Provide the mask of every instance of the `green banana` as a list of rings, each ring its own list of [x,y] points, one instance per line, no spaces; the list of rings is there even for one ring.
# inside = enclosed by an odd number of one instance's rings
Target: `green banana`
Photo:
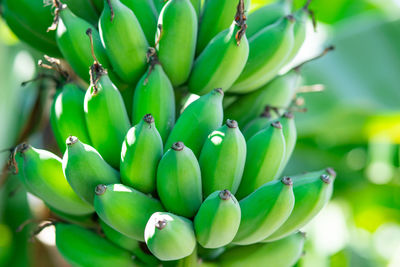
[[[295,199],[293,191],[293,184],[292,179],[288,177],[285,177],[280,180],[272,181],[264,185],[239,202],[241,211],[242,211],[240,226],[236,236],[233,240],[233,244],[246,245],[253,244],[261,241],[272,234],[276,230],[288,219],[293,209],[295,203]]]
[[[47,28],[51,25],[53,18],[50,6],[44,6],[43,0],[3,0],[0,2],[1,14],[10,28],[17,36],[21,40],[40,51],[51,56],[60,57],[61,55],[55,40],[55,32],[47,32]]]
[[[296,201],[292,213],[286,222],[270,236],[263,241],[267,242],[274,241],[285,237],[298,230],[305,225],[319,213],[329,200],[333,191],[333,182],[336,176],[335,172],[329,168],[325,170],[306,174],[299,177],[293,177],[293,189]]]
[[[190,0],[191,3],[196,13],[198,19],[199,17],[200,19],[201,11],[201,6],[202,0]]]
[[[61,159],[49,151],[38,149],[26,144],[21,144],[15,149],[14,156],[16,167],[19,173],[18,177],[27,185],[27,189],[40,198],[51,207],[70,215],[85,215],[93,212],[93,208],[89,205],[80,199],[68,183],[63,174],[62,164]]]
[[[194,152],[197,157],[200,154],[203,144],[207,137],[212,131],[221,126],[223,118],[223,114],[222,101],[224,93],[221,89],[216,89],[201,97],[192,103],[186,108],[178,119],[175,126],[172,130],[164,147],[165,150],[171,147],[176,142],[181,141]]]
[[[253,37],[253,36],[259,32],[264,28],[275,23],[280,19],[285,16],[291,13],[293,3],[293,0],[277,0],[276,2],[263,6],[255,11],[250,13],[247,19],[248,29],[246,33],[249,38]]]
[[[93,40],[94,52],[100,63],[108,67],[109,64],[106,52],[101,42],[99,34],[95,27],[83,19],[75,15],[67,6],[62,4],[57,0],[53,2],[56,4],[55,11],[55,20],[49,30],[56,30],[56,42],[63,56],[68,62],[76,73],[85,81],[88,82],[90,77],[89,74],[89,69],[93,62],[91,51],[91,46],[86,35],[86,31],[90,29]]]
[[[202,202],[201,175],[200,167],[196,158],[192,151],[181,142],[177,142],[165,153],[160,162],[157,171],[157,191],[161,201],[167,210],[182,216],[190,218],[195,215]]]
[[[249,39],[249,43],[250,51],[247,63],[243,71],[232,87],[228,91],[231,93],[238,93],[242,94],[251,92],[259,88],[264,85],[276,76],[285,63],[294,44],[294,24],[295,20],[293,16],[289,15],[274,24],[266,27],[254,36]]]
[[[269,127],[259,132],[247,141],[247,149],[246,162],[241,182],[238,190],[235,196],[239,199],[242,199],[264,184],[277,178],[277,175],[281,167],[285,156],[286,146],[281,125],[279,121],[271,123]]]
[[[141,1],[133,0],[121,0],[122,3],[132,10],[140,24],[143,31],[149,44],[154,46],[154,37],[156,33],[157,25],[157,11],[154,5],[153,0],[139,0]]]
[[[97,12],[100,14],[104,8],[104,0],[89,0],[92,1],[94,6],[95,6]]]
[[[237,14],[235,19],[231,26],[214,37],[211,41],[205,48],[200,55],[195,61],[193,69],[188,83],[190,91],[195,94],[202,95],[207,93],[216,88],[221,88],[225,91],[229,89],[240,75],[246,64],[249,53],[249,45],[245,34],[246,28],[246,19],[244,13],[243,1],[241,0],[238,6]]]
[[[229,244],[235,236],[241,223],[241,209],[237,200],[227,189],[222,191],[217,191],[208,196],[202,204],[194,219],[194,226],[197,240],[202,247],[209,248],[218,248]]]
[[[145,193],[150,193],[154,191],[156,187],[156,173],[158,164],[163,154],[163,145],[161,137],[156,128],[154,123],[154,119],[150,113],[144,116],[141,122],[129,130],[122,145],[120,169],[121,177],[121,181],[125,184]]]
[[[132,84],[136,84],[145,71],[146,67],[146,52],[148,45],[145,35],[134,13],[126,6],[119,1],[121,0],[105,0],[104,9],[101,15],[99,23],[99,28],[101,39],[104,45],[113,69],[125,83]]]
[[[237,11],[238,4],[242,0],[209,0],[205,2],[203,12],[200,18],[198,37],[196,49],[196,54],[199,55],[215,36],[229,27],[232,23],[233,18],[234,18]],[[244,3],[246,12],[250,4],[250,0],[245,0]]]
[[[160,13],[166,2],[167,1],[161,0],[152,0],[158,14]]]
[[[295,147],[297,138],[297,132],[293,113],[287,112],[281,117],[280,121],[282,125],[283,133],[285,141],[286,147],[284,159],[278,176],[280,176],[290,159]]]
[[[277,107],[287,108],[292,101],[301,83],[301,77],[299,71],[293,70],[283,75],[279,76],[269,83],[256,91],[243,96],[230,105],[225,111],[226,120],[228,118],[236,120],[239,125],[245,125],[251,121],[255,117],[262,113],[266,105]]]
[[[271,113],[271,108],[270,106],[266,106],[264,112],[258,117],[252,120],[248,123],[246,125],[243,130],[243,134],[246,140],[248,140],[257,133],[263,129],[269,126],[275,118],[276,117],[275,115]]]
[[[197,251],[198,251],[199,259],[200,257],[203,261],[211,261],[217,259],[226,249],[226,247],[221,247],[214,249],[209,249],[198,246]]]
[[[96,25],[98,21],[99,17],[99,14],[92,0],[62,0],[63,3],[67,5],[70,10],[76,15],[83,19],[84,19],[94,25]]]
[[[133,262],[131,254],[127,251],[115,245],[91,231],[72,224],[56,223],[56,245],[61,254],[68,262],[74,266],[80,266],[84,267],[95,266],[110,266],[114,265],[119,266],[139,266]]]
[[[248,267],[252,266],[275,267],[292,267],[299,260],[303,252],[305,237],[304,233],[298,232],[281,240],[270,243],[262,244],[256,244],[248,246],[240,246],[234,247],[225,252],[219,259],[219,266],[224,267]]]
[[[86,144],[90,144],[89,134],[87,129],[85,116],[83,108],[85,92],[76,85],[71,83],[68,83],[57,93],[53,101],[50,113],[50,120],[53,132],[55,136],[58,146],[63,153],[66,148],[65,140],[71,135],[76,136]]]
[[[92,147],[79,141],[78,137],[70,136],[67,140],[67,148],[63,158],[62,166],[63,168],[64,174],[69,183],[74,190],[82,199],[91,204],[93,203],[96,185],[103,183],[120,183],[120,178],[119,173],[103,160],[100,154]]]
[[[168,212],[155,212],[150,218],[147,223],[145,230],[145,241],[150,251],[159,259],[165,261],[178,260],[186,257],[192,254],[196,246],[196,240],[192,222],[187,219]]]
[[[158,22],[158,29],[156,35],[156,47],[159,59],[163,67],[171,82],[174,86],[178,86],[186,82],[190,74],[194,59],[197,34],[197,15],[192,5],[189,0],[169,0],[163,8],[160,14]]]
[[[96,212],[103,221],[116,230],[129,237],[140,241],[144,241],[144,232],[147,221],[154,212],[163,211],[164,209],[159,201],[136,190],[127,186],[120,184],[113,184],[107,185],[99,184],[96,188],[95,192],[94,205]]]
[[[141,79],[137,85],[134,93],[132,119],[134,124],[136,124],[147,114],[152,114],[154,118],[156,126],[164,142],[166,141],[168,136],[174,125],[175,121],[175,100],[174,91],[171,83],[158,60],[154,48],[149,48],[148,55],[150,63],[148,70]]]
[[[150,266],[155,266],[159,265],[159,261],[153,256],[148,254],[142,250],[143,244],[136,240],[128,237],[115,230],[100,219],[101,228],[107,239],[116,245],[128,251],[132,252],[135,256],[137,258]]]
[[[235,194],[239,186],[242,177],[246,159],[246,142],[238,127],[237,122],[232,120],[227,120],[226,125],[222,126],[211,133],[206,140],[203,147],[199,158],[199,162],[201,170],[203,194],[205,198],[217,190],[229,189],[233,194]]]
[[[91,84],[86,93],[84,103],[84,110],[90,139],[93,145],[107,162],[116,168],[120,166],[121,147],[126,134],[130,128],[130,121],[121,94],[112,82],[104,69],[95,58],[95,62],[91,68]]]
[[[66,222],[76,224],[83,227],[88,228],[96,228],[97,224],[95,221],[96,214],[92,213],[91,213],[83,215],[73,215],[65,213],[54,208],[50,206],[49,205],[49,209],[54,216],[59,219]],[[92,207],[93,211],[95,210]]]

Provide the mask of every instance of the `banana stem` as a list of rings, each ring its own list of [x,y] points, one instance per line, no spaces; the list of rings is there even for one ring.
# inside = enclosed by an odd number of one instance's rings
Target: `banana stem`
[[[115,16],[115,15],[111,2],[111,0],[107,0],[107,3],[110,9],[111,15],[111,20],[110,18],[111,22],[112,22]]]
[[[66,5],[61,3],[59,0],[53,0],[53,7],[55,8],[54,13],[54,18],[52,23],[50,27],[48,27],[47,32],[53,31],[57,29],[60,16],[60,12],[67,7],[66,6]]]
[[[156,51],[156,49],[152,47],[149,47],[147,53],[146,52],[147,62],[148,62],[150,66],[145,79],[144,82],[145,86],[148,82],[148,79],[150,75],[154,69],[154,68],[156,64],[160,64]]]
[[[94,60],[94,62],[90,68],[90,79],[91,85],[95,91],[92,93],[96,94],[98,90],[97,85],[98,82],[103,75],[107,74],[107,72],[102,66],[97,59],[96,55],[95,55],[93,39],[92,33],[92,29],[88,28],[86,32],[89,38],[90,42],[92,56]]]

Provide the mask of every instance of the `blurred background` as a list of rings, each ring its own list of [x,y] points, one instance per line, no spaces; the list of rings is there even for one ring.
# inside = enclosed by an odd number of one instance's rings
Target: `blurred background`
[[[327,46],[333,44],[337,49],[323,58],[308,64],[302,69],[305,79],[305,85],[317,85],[312,88],[325,88],[321,91],[302,93],[308,112],[296,115],[299,137],[295,152],[285,173],[289,175],[324,168],[328,166],[334,167],[338,174],[333,199],[305,230],[308,236],[305,255],[297,265],[302,267],[347,266],[383,266],[400,267],[400,19],[400,0],[313,0],[311,6],[315,13],[318,23],[316,31],[309,25],[309,36],[294,65],[318,54]],[[29,136],[29,142],[38,147],[54,150],[54,141],[49,130],[48,115],[48,100],[54,93],[42,80],[21,86],[22,82],[35,78],[38,74],[37,61],[43,56],[20,42],[0,17],[0,151],[0,162],[3,167],[8,160],[8,149]],[[30,238],[35,221],[26,221],[32,218],[44,218],[48,215],[41,202],[24,191],[15,177],[8,176],[7,170],[3,168],[0,179],[0,266],[62,266],[62,261],[54,246],[54,231],[49,227],[36,238]],[[273,1],[263,0],[252,0],[252,9]],[[305,1],[295,0],[296,7],[300,7]],[[24,222],[28,222],[22,231],[17,231]]]

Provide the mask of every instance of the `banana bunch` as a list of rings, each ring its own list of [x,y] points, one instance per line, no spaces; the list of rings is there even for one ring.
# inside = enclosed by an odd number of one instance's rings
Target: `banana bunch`
[[[14,171],[27,190],[41,199],[60,220],[56,224],[56,244],[62,255],[74,266],[161,266],[208,266],[293,266],[303,253],[304,235],[298,231],[314,218],[331,198],[336,174],[331,168],[288,177],[282,175],[295,147],[297,136],[293,104],[302,82],[299,67],[278,76],[279,71],[294,59],[305,39],[305,31],[310,1],[301,9],[293,11],[291,1],[281,0],[248,14],[250,1],[238,0],[171,0],[167,1],[151,0],[52,0],[52,8],[38,1],[2,0],[3,17],[22,40],[48,54],[62,58],[61,62],[72,67],[65,72],[60,64],[53,68],[62,74],[50,111],[50,124],[63,157],[24,143],[15,147],[12,156]]]

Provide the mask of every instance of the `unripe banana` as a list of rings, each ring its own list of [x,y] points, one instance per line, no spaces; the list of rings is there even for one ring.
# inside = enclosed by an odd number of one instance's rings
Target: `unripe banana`
[[[267,183],[239,202],[242,213],[240,226],[236,236],[233,240],[233,244],[246,245],[253,244],[262,241],[280,227],[287,219],[290,215],[294,207],[295,199],[293,192],[293,183],[290,177],[285,177],[279,181],[278,180]]]
[[[257,133],[263,129],[269,126],[276,117],[271,111],[271,107],[267,106],[262,114],[258,117],[252,120],[245,126],[243,130],[243,134],[246,140],[248,140]]]
[[[167,140],[168,136],[174,125],[175,121],[175,100],[174,91],[171,83],[160,64],[156,55],[154,49],[149,49],[148,53],[150,64],[148,71],[143,76],[136,87],[133,99],[133,108],[132,119],[134,124],[136,124],[147,114],[151,114],[153,115],[156,127],[160,134],[164,142]]]
[[[123,81],[129,84],[136,84],[145,71],[146,69],[146,53],[148,45],[145,35],[134,13],[126,6],[119,1],[121,0],[105,0],[104,10],[101,15],[99,23],[99,29],[101,38],[104,45],[113,69]]]
[[[242,199],[264,184],[277,178],[277,175],[282,165],[285,155],[286,146],[282,130],[282,125],[278,122],[273,122],[271,126],[259,132],[247,142],[247,151],[246,162],[242,179],[236,196],[238,199]]]
[[[154,212],[162,211],[164,210],[159,201],[136,190],[127,186],[120,184],[114,184],[106,185],[100,184],[96,187],[95,193],[94,205],[96,212],[103,221],[116,230],[125,235],[140,241],[144,241],[144,231],[147,221]]]
[[[95,6],[97,13],[99,13],[99,14],[103,11],[104,7],[104,0],[92,0],[94,6]]]
[[[62,165],[65,177],[66,177],[69,183],[76,193],[83,199],[92,205],[94,199],[95,189],[98,184],[105,183],[120,183],[120,178],[119,173],[103,160],[100,154],[92,147],[79,141],[77,137],[70,136],[67,140],[67,149],[64,155]]]
[[[138,266],[134,262],[130,253],[123,249],[118,247],[107,240],[99,236],[93,232],[75,225],[70,224],[56,223],[56,245],[61,254],[68,262],[74,266],[80,266],[84,267],[95,266],[133,266]]]
[[[196,13],[198,19],[199,17],[200,19],[201,11],[201,5],[202,1],[200,0],[190,0],[191,3]]]
[[[83,227],[88,228],[96,228],[98,223],[94,221],[95,214],[91,213],[83,215],[74,215],[68,214],[58,210],[57,209],[50,206],[49,205],[49,209],[53,215],[57,218],[61,219],[63,221],[70,223],[76,224]]]
[[[83,142],[87,144],[90,144],[89,134],[87,129],[85,116],[83,108],[84,102],[85,92],[76,85],[71,83],[64,86],[60,92],[58,92],[53,101],[50,114],[50,120],[53,132],[55,136],[58,145],[61,151],[64,152],[66,148],[65,140],[71,135],[76,136]]]
[[[239,129],[236,121],[227,120],[227,124],[223,126],[211,133],[206,140],[203,147],[199,158],[199,162],[201,170],[203,192],[204,198],[216,191],[226,189],[235,194],[239,186],[242,177],[246,159],[246,142],[242,134]]]
[[[285,16],[291,13],[292,5],[293,0],[277,0],[276,2],[263,6],[253,12],[250,13],[247,19],[248,29],[246,33],[249,38],[250,38],[256,34],[264,28],[275,23],[280,19]]]
[[[93,2],[93,0],[62,0],[62,3],[66,4],[71,11],[78,16],[83,19],[84,19],[94,25],[98,22],[99,16],[99,14]]]
[[[218,248],[229,244],[235,236],[241,223],[241,210],[238,202],[234,196],[227,189],[222,191],[217,191],[208,196],[202,204],[194,219],[194,226],[197,240],[199,244],[206,248]]]
[[[141,247],[145,246],[145,244],[138,241],[134,239],[130,238],[115,230],[100,219],[101,230],[105,233],[106,238],[116,245],[133,253],[135,257],[139,259],[143,262],[150,266],[158,266],[160,263],[154,256],[150,255],[143,251]]]
[[[153,0],[121,0],[122,3],[132,10],[140,24],[143,31],[149,44],[154,46],[154,37],[156,33],[157,25],[157,16],[158,16],[156,8],[154,5]]]
[[[292,50],[294,42],[294,20],[293,16],[289,15],[272,25],[266,27],[250,39],[249,40],[250,51],[247,63],[243,71],[231,89],[227,90],[231,93],[240,93],[242,94],[251,92],[259,88],[264,85],[276,76],[285,63],[287,58]]]
[[[63,56],[68,62],[76,73],[85,81],[88,82],[90,77],[89,74],[89,69],[93,62],[91,51],[91,45],[86,34],[87,30],[90,29],[93,40],[94,52],[100,63],[107,67],[109,66],[108,58],[105,50],[101,42],[100,36],[96,28],[86,21],[72,13],[70,9],[56,0],[57,5],[56,10],[56,20],[53,24],[52,28],[48,28],[54,30],[56,26],[56,38],[57,44]]]
[[[297,139],[297,132],[293,113],[287,112],[281,117],[280,121],[282,125],[283,133],[285,140],[286,147],[284,159],[278,176],[280,176],[290,159],[295,147]]]
[[[234,247],[225,252],[219,259],[219,266],[224,267],[262,266],[265,267],[291,267],[297,262],[303,253],[305,237],[303,233],[299,232],[281,240],[270,243],[262,244],[256,244],[248,246],[240,246]]]
[[[178,119],[175,126],[172,130],[164,147],[165,150],[171,147],[175,143],[180,141],[182,142],[193,151],[197,157],[200,153],[204,142],[207,137],[212,131],[221,126],[223,118],[223,114],[222,101],[224,93],[221,89],[215,89],[206,95],[202,96],[187,107]]]
[[[156,36],[157,43],[156,47],[160,61],[166,73],[174,86],[178,86],[184,83],[188,79],[193,64],[195,52],[197,33],[197,16],[195,10],[189,0],[169,0],[162,9],[158,22],[158,28]]]
[[[27,189],[40,198],[51,207],[71,215],[85,215],[93,212],[93,208],[89,205],[80,199],[68,183],[63,174],[61,159],[52,153],[48,151],[34,148],[30,145],[22,144],[17,147],[15,151],[15,158],[20,179],[23,180],[23,183],[28,185]]]
[[[234,18],[237,11],[239,0],[207,0],[204,5],[204,9],[200,19],[199,20],[200,22],[196,50],[196,54],[199,55],[215,36],[229,27],[232,23],[233,18]],[[249,8],[250,4],[250,0],[245,0],[244,3],[246,12]]]
[[[38,50],[51,56],[60,57],[61,55],[55,40],[55,32],[47,32],[47,29],[53,20],[52,12],[50,6],[44,6],[43,0],[4,0],[0,2],[1,14],[10,28],[17,36],[21,40]]]
[[[270,236],[263,241],[267,242],[274,241],[286,237],[304,226],[318,214],[327,203],[331,197],[333,189],[333,184],[336,174],[332,169],[327,169],[324,171],[315,172],[295,177],[293,179],[293,189],[296,201],[292,213],[286,222]]]
[[[130,124],[127,112],[121,94],[112,82],[104,69],[95,60],[95,64],[91,68],[95,70],[91,75],[91,85],[86,92],[84,106],[85,115],[90,139],[93,145],[107,162],[116,168],[120,166],[121,147],[126,134],[130,128]]]
[[[151,114],[147,114],[140,123],[133,127],[129,130],[122,145],[120,169],[121,176],[121,180],[124,184],[134,188],[144,193],[150,193],[154,191],[156,187],[156,173],[158,164],[163,154],[163,145],[161,137],[156,128],[154,123],[154,119]]]
[[[145,231],[145,241],[150,251],[159,259],[165,261],[178,260],[191,255],[196,246],[196,240],[192,222],[185,218],[166,212],[155,212],[150,218],[147,223]]]
[[[285,74],[286,75],[279,76],[266,85],[254,92],[241,97],[228,107],[225,111],[225,119],[230,118],[238,121],[238,125],[245,125],[251,121],[255,117],[262,113],[264,109],[267,105],[274,107],[281,107],[285,108],[289,106],[295,95],[301,83],[301,77],[299,71],[292,70]]]
[[[190,218],[195,215],[202,202],[201,175],[200,167],[196,158],[192,151],[181,142],[177,142],[165,153],[160,162],[157,171],[157,191],[161,201],[167,210],[176,214]]]
[[[246,64],[249,53],[249,45],[245,34],[246,28],[245,20],[235,20],[231,26],[214,37],[196,60],[189,80],[189,89],[193,94],[203,95],[209,92],[215,88],[222,88],[225,92],[229,89],[240,75]],[[241,12],[238,8],[238,14]],[[237,19],[242,17],[238,15]]]
[[[152,0],[157,12],[157,14],[159,14],[164,6],[166,2],[163,0]]]

